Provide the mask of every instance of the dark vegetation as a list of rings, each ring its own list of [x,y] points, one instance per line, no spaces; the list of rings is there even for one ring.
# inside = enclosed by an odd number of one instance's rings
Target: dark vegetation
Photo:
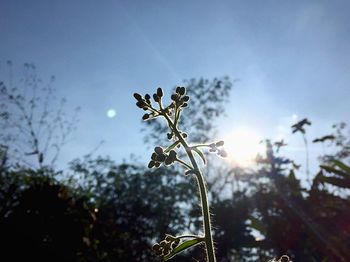
[[[189,176],[185,178],[177,168],[149,169],[132,161],[117,165],[107,157],[94,157],[90,155],[71,162],[69,170],[58,172],[54,165],[56,154],[73,128],[69,115],[57,114],[63,125],[58,135],[53,135],[52,125],[59,123],[48,118],[40,122],[42,115],[28,114],[29,110],[24,110],[32,125],[23,114],[21,121],[13,118],[21,116],[11,108],[14,90],[5,83],[1,83],[1,98],[0,119],[2,128],[0,154],[0,261],[159,261],[152,251],[152,244],[167,234],[201,230],[200,211],[195,181]],[[337,149],[334,154],[320,156],[320,172],[309,175],[310,185],[301,182],[298,167],[293,161],[280,155],[279,149],[285,143],[266,140],[266,154],[257,157],[258,168],[251,170],[229,167],[222,162],[214,163],[209,156],[207,176],[211,205],[217,261],[265,261],[286,254],[295,261],[350,261],[350,169],[349,164],[350,142],[345,123],[334,125],[334,132],[315,139],[314,143],[333,144]],[[183,124],[190,128],[189,141],[204,142],[216,133],[215,119],[222,114],[227,97],[232,85],[228,78],[211,80],[191,80],[188,84],[188,90],[195,104],[192,109],[196,113],[190,117],[183,117]],[[201,247],[195,247],[190,252],[175,257],[174,261],[205,261],[205,253]],[[51,98],[51,93],[45,98],[38,90],[36,96],[44,99],[31,102],[20,93],[16,99],[21,107],[33,104],[45,109],[45,99]],[[166,136],[158,122],[151,121],[152,132],[145,135],[148,141]],[[299,123],[299,130],[307,131],[307,127]],[[38,130],[47,136],[37,135]]]

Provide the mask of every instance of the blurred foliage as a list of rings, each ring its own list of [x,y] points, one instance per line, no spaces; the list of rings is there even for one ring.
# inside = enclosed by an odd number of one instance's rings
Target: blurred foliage
[[[225,110],[225,105],[229,100],[229,95],[234,83],[227,77],[223,77],[219,78],[215,78],[211,80],[202,78],[196,79],[184,80],[184,86],[186,86],[187,94],[191,99],[190,102],[190,106],[183,111],[179,125],[181,130],[185,130],[190,136],[190,141],[194,143],[202,143],[209,142],[216,134],[217,129],[215,121],[220,116],[224,114]],[[166,141],[166,135],[168,131],[168,127],[165,122],[157,121],[147,121],[148,127],[145,129],[147,133],[145,137],[146,142],[154,142],[151,144],[162,144],[163,141]],[[173,92],[176,89],[175,86]]]
[[[158,261],[156,256],[150,252],[153,241],[164,237],[165,232],[170,233],[200,230],[201,223],[198,219],[199,208],[195,181],[188,177],[184,177],[175,169],[162,169],[150,170],[133,162],[118,165],[108,158],[87,156],[73,161],[63,176],[52,168],[45,167],[32,169],[16,166],[9,167],[5,160],[11,157],[5,148],[0,147],[0,261]],[[335,144],[339,150],[321,159],[320,171],[312,179],[310,187],[299,181],[298,165],[281,154],[279,148],[286,145],[283,141],[277,142],[266,140],[266,152],[257,158],[258,167],[254,171],[222,165],[208,167],[212,169],[209,185],[218,261],[266,261],[286,254],[294,261],[350,261],[350,187],[349,180],[350,174],[348,136],[344,125],[336,125],[332,141],[325,139],[324,143]],[[174,258],[174,261],[203,261],[203,251],[198,248]],[[215,133],[215,128],[205,132],[209,126],[205,122],[194,127],[199,130],[190,139],[203,141]],[[193,88],[205,94],[205,89],[220,90],[211,82],[192,80]],[[217,117],[215,113],[211,116],[199,112],[192,118],[185,118],[195,122],[201,118],[209,123]],[[211,107],[223,106],[223,99]],[[196,89],[199,83],[207,87]]]

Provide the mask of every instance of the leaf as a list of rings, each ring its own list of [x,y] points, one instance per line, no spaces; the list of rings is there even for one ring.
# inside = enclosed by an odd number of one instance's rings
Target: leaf
[[[323,182],[336,186],[344,188],[350,188],[350,180],[348,179],[342,179],[334,177],[329,177],[323,176],[318,179],[322,182]]]
[[[191,169],[192,170],[188,170],[185,172],[185,176],[187,176],[191,174],[196,174],[196,172],[195,171]]]
[[[350,166],[348,166],[342,162],[337,160],[333,160],[332,162],[337,166],[346,172],[350,175]]]
[[[346,173],[333,167],[328,166],[324,165],[320,165],[320,167],[330,173],[336,174],[342,176],[342,177],[346,177],[349,178],[350,176],[350,174],[348,173]]]
[[[267,230],[264,224],[259,220],[254,217],[250,217],[251,223],[250,227],[252,227],[252,228],[257,230],[258,231],[263,234],[266,234]]]
[[[206,163],[206,159],[203,152],[199,149],[195,147],[193,147],[193,150],[200,156],[204,163],[205,165]]]
[[[288,176],[288,177],[291,181],[295,181],[296,180],[295,173],[293,170],[290,170],[290,172]]]
[[[166,261],[170,259],[176,255],[187,249],[200,243],[204,241],[204,239],[202,238],[197,238],[193,239],[185,241],[179,245],[169,254],[165,256],[164,257],[164,261]]]

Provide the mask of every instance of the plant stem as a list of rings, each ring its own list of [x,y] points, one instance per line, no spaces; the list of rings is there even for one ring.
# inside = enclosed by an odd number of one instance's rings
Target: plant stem
[[[303,138],[306,152],[306,177],[307,183],[311,186],[310,176],[309,165],[309,155],[308,144],[307,139],[305,134],[303,134]]]
[[[168,116],[164,112],[164,116],[168,122],[169,126],[173,131],[185,149],[188,156],[192,164],[198,184],[200,195],[201,204],[203,220],[204,228],[204,238],[206,249],[208,262],[216,262],[215,254],[212,236],[211,227],[210,217],[209,206],[206,187],[205,181],[198,165],[193,155],[191,147],[187,143],[183,138],[176,127]]]

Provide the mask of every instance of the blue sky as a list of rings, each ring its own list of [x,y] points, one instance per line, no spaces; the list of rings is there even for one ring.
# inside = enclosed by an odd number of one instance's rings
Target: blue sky
[[[350,1],[89,1],[26,1],[2,0],[0,4],[0,71],[7,59],[19,67],[26,62],[36,63],[40,77],[48,79],[52,74],[56,76],[55,86],[59,94],[66,97],[70,105],[82,107],[79,127],[69,145],[65,147],[60,159],[62,165],[73,158],[85,154],[97,146],[102,139],[106,142],[97,152],[103,155],[107,154],[119,162],[133,153],[140,157],[140,162],[146,162],[149,151],[144,146],[140,130],[142,113],[135,107],[132,95],[133,91],[152,92],[160,85],[168,92],[173,86],[181,84],[183,79],[198,77],[210,78],[227,75],[234,79],[239,79],[233,89],[231,102],[227,107],[227,117],[219,122],[223,130],[232,130],[244,126],[257,131],[261,136],[275,138],[282,136],[292,145],[289,154],[303,162],[302,137],[291,137],[288,129],[293,115],[310,118],[314,124],[310,129],[310,137],[322,135],[331,131],[331,124],[341,121],[349,122],[350,102],[350,28]],[[111,107],[117,111],[116,118],[107,118],[106,113]],[[319,148],[311,147],[311,158],[319,152]]]

